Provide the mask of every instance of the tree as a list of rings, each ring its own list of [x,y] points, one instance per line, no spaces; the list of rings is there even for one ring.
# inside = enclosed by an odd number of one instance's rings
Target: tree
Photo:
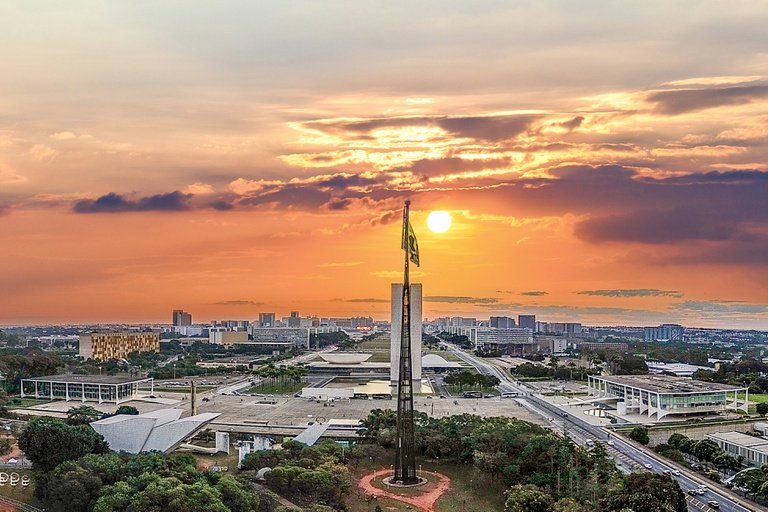
[[[108,453],[109,448],[103,437],[87,425],[70,425],[59,419],[41,417],[31,419],[18,439],[18,446],[32,462],[35,468],[46,472],[52,470],[61,463],[68,460],[74,460],[91,453]]]
[[[121,405],[123,406],[119,406],[115,413],[115,415],[139,415],[139,410],[132,406]]]
[[[7,437],[2,437],[4,438],[0,438],[0,456],[9,454],[12,450],[13,444],[11,440]]]
[[[635,441],[644,445],[648,445],[650,441],[649,435],[647,427],[638,426],[632,429],[629,434],[629,438]]]
[[[557,501],[554,505],[552,512],[586,512],[587,509],[583,506],[576,500],[572,498],[564,498]]]
[[[231,512],[222,501],[220,492],[202,479],[189,484],[173,477],[164,478],[158,475],[150,473],[145,473],[138,477],[132,477],[108,487],[104,488],[100,497],[93,508],[93,512],[123,512],[146,511],[181,512]]]
[[[546,493],[534,485],[527,484],[525,485],[516,485],[511,487],[506,491],[505,512],[550,512],[552,509],[553,501],[549,494]]]
[[[67,422],[72,425],[86,425],[101,418],[103,414],[91,406],[85,405],[69,408],[67,415]]]
[[[765,415],[768,414],[768,403],[762,402],[757,404],[756,409],[757,413],[761,415]]]
[[[687,503],[684,494],[677,481],[667,477],[651,473],[634,473],[627,476],[623,486],[610,492],[599,503],[601,511],[608,512],[620,511],[624,509],[630,509],[635,512],[688,512]]]

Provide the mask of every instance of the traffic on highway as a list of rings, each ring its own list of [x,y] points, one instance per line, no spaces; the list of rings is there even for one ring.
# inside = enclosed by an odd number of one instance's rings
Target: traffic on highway
[[[515,394],[518,402],[546,419],[554,429],[566,435],[578,444],[590,447],[599,442],[604,444],[608,452],[616,462],[620,469],[633,472],[646,471],[667,475],[675,479],[686,494],[689,511],[706,511],[749,512],[757,509],[747,507],[737,502],[737,498],[709,485],[702,479],[672,466],[650,452],[642,449],[604,428],[590,423],[585,420],[567,412],[533,393],[527,388],[515,382],[500,368],[447,343],[442,343],[444,347],[483,374],[496,376],[501,382],[497,389],[503,394]]]

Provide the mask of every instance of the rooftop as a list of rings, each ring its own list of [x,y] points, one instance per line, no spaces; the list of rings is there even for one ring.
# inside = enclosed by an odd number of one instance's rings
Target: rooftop
[[[768,454],[768,439],[761,437],[757,437],[739,432],[731,431],[729,432],[722,432],[707,434],[706,436],[713,439],[720,440],[731,444],[749,448],[755,450]]]
[[[143,382],[147,381],[151,379],[125,375],[93,375],[71,374],[64,374],[60,375],[45,376],[29,378],[24,380],[30,382],[36,381],[43,382],[89,384],[109,384],[114,385]]]
[[[656,393],[692,393],[719,392],[742,390],[746,388],[717,383],[701,381],[683,377],[676,377],[664,375],[624,375],[620,376],[596,376],[592,378],[603,380],[611,383],[639,388]]]

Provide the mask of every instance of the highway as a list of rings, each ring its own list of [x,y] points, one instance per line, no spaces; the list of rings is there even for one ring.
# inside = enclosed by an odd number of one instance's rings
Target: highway
[[[527,388],[514,382],[500,368],[451,345],[443,343],[445,347],[465,362],[473,366],[482,374],[496,376],[501,382],[497,389],[502,392],[513,392],[519,395],[518,401],[545,418],[556,428],[569,436],[578,444],[584,444],[587,438],[605,443],[608,452],[619,466],[634,471],[649,471],[661,474],[664,470],[673,472],[676,468],[666,464],[662,458],[651,455],[630,443],[625,441],[621,437],[572,414],[567,414],[563,410],[534,394]],[[686,494],[689,511],[751,512],[758,507],[747,508],[734,501],[727,496],[709,487],[703,495],[690,496],[686,491],[699,487],[703,478],[693,479],[689,472],[680,472],[680,476],[673,476]],[[713,508],[707,505],[708,500],[719,502],[719,509]]]

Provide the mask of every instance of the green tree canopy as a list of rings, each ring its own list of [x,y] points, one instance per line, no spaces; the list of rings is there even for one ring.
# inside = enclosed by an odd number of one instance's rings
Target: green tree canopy
[[[506,491],[505,512],[550,512],[552,509],[553,501],[550,495],[546,493],[534,485],[527,484],[525,485],[516,485],[511,487]]]
[[[70,425],[59,419],[42,417],[31,419],[18,440],[18,445],[33,464],[35,468],[44,471],[50,471],[63,462],[69,460],[74,460],[91,453],[106,453],[110,450],[103,437],[87,425]]]

